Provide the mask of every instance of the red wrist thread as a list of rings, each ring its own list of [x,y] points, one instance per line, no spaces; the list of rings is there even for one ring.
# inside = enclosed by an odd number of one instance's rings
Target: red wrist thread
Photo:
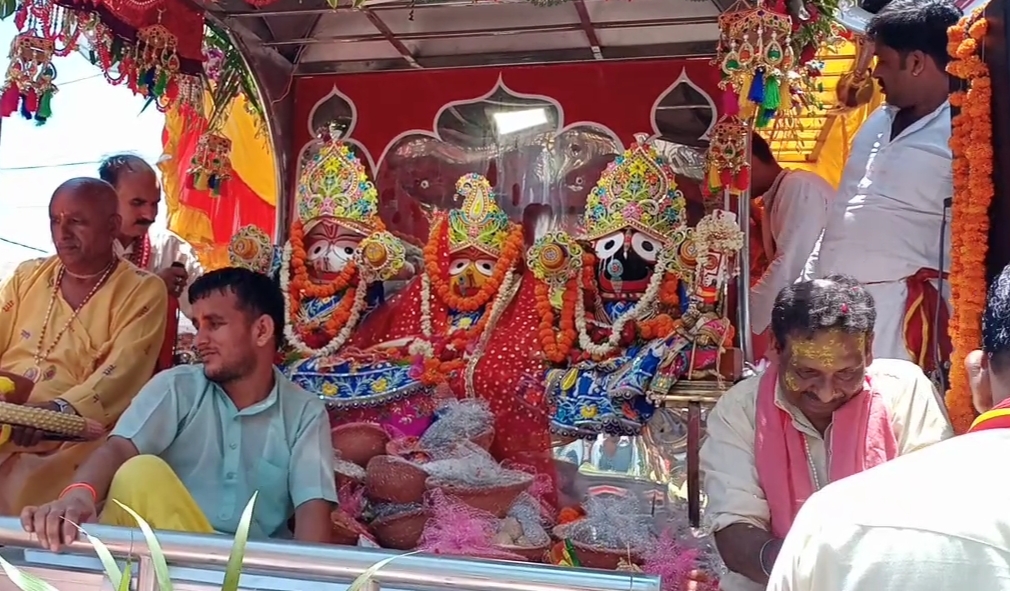
[[[97,503],[98,499],[97,491],[89,484],[82,482],[77,482],[69,485],[61,492],[58,498],[61,499],[75,489],[84,489],[90,492],[94,502]]]

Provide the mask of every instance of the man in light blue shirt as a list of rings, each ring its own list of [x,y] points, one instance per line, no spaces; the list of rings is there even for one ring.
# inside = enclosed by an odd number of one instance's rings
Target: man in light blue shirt
[[[69,523],[83,523],[96,517],[98,503],[106,501],[100,522],[133,527],[135,522],[113,499],[133,509],[156,529],[234,534],[246,504],[257,493],[250,534],[252,538],[291,537],[287,522],[294,516],[294,539],[311,542],[329,542],[331,509],[336,499],[330,431],[323,402],[284,378],[272,365],[282,334],[284,318],[283,295],[267,276],[243,269],[228,268],[208,273],[193,283],[189,290],[197,336],[195,343],[204,364],[178,367],[156,375],[141,391],[120,419],[106,443],[79,468],[74,481],[54,503],[24,509],[21,518],[26,530],[37,534],[42,544],[54,550],[76,538],[78,530]]]

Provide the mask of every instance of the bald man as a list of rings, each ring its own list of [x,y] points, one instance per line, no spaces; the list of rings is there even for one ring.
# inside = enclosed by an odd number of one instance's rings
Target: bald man
[[[24,262],[0,288],[0,371],[20,376],[16,402],[91,419],[109,429],[152,374],[164,336],[167,313],[167,290],[159,277],[129,265],[116,256],[112,245],[122,223],[117,212],[118,199],[114,187],[97,178],[74,178],[57,187],[49,206],[51,233],[57,256]],[[95,443],[70,443],[48,440],[44,432],[21,428],[0,428],[0,515],[18,515],[24,506],[57,499],[70,481],[75,469],[96,447]]]

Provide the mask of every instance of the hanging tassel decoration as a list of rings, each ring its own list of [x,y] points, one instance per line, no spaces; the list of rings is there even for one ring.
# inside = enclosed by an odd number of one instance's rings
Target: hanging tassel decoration
[[[778,111],[780,104],[780,81],[778,77],[774,76],[769,76],[766,85],[764,99],[761,104],[757,122],[757,127],[766,127]]]
[[[220,196],[224,184],[230,177],[231,173],[230,154],[232,141],[222,136],[208,131],[199,138],[188,172],[188,187],[197,190],[208,190],[213,197]]]
[[[39,101],[39,105],[34,117],[36,124],[40,126],[46,123],[46,121],[52,116],[51,103],[54,92],[50,90],[43,93]]]
[[[8,117],[15,113],[18,109],[20,98],[19,90],[15,84],[8,84],[4,86],[2,95],[0,95],[0,117]]]
[[[52,97],[58,90],[54,82],[57,73],[52,61],[55,50],[53,41],[30,33],[21,33],[15,39],[11,47],[10,58],[3,87],[3,92],[0,96],[0,116],[5,117],[10,116],[17,112],[28,121],[34,119],[41,126],[52,114]]]

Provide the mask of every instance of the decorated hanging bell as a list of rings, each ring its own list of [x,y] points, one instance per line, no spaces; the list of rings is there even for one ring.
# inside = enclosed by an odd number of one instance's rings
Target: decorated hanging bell
[[[55,50],[54,41],[29,33],[23,33],[16,36],[12,43],[6,77],[0,98],[0,117],[7,117],[19,110],[25,119],[34,119],[39,125],[44,124],[51,115],[51,101],[58,89],[54,83],[57,73],[52,61]]]
[[[199,139],[188,172],[190,188],[198,190],[209,190],[212,196],[219,196],[224,182],[230,178],[231,172],[230,156],[231,140],[215,133],[205,133]]]
[[[710,133],[710,144],[706,156],[707,181],[703,186],[707,194],[714,195],[727,191],[732,194],[739,194],[748,189],[750,182],[750,167],[747,146],[750,131],[743,121],[736,117],[724,117],[719,120]]]

